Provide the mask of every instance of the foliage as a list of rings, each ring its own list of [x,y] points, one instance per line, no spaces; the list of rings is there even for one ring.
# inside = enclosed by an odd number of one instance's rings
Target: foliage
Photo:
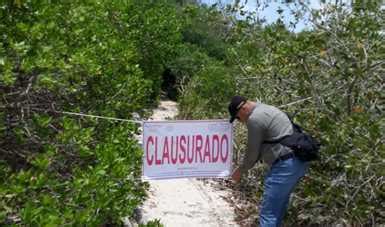
[[[230,28],[230,21],[223,16],[221,12],[212,7],[208,8],[207,7],[190,4],[185,6],[182,10],[182,15],[181,15],[184,20],[184,24],[182,32],[184,42],[194,44],[200,48],[204,49],[208,56],[221,60],[225,60],[228,45],[225,40],[229,34]]]
[[[52,145],[48,146],[40,153],[30,159],[31,168],[11,173],[10,171],[8,180],[2,183],[0,192],[2,199],[4,215],[8,215],[8,220],[1,220],[5,223],[15,221],[32,225],[81,225],[85,223],[92,225],[98,225],[104,223],[118,223],[121,217],[132,215],[133,210],[141,201],[144,195],[144,186],[138,179],[140,171],[141,150],[133,139],[127,140],[126,137],[132,137],[132,127],[120,126],[115,126],[112,130],[107,130],[105,136],[91,152],[81,141],[76,144],[82,152],[72,154],[72,160]],[[70,144],[75,138],[84,139],[84,132],[78,128],[73,120],[64,119],[65,128],[62,135],[64,144]],[[92,165],[87,159],[94,160]],[[85,157],[76,157],[76,155]]]
[[[234,32],[229,34],[227,56],[224,67],[232,76],[238,93],[247,97],[278,106],[295,115],[295,120],[323,142],[322,161],[312,164],[310,173],[296,190],[286,221],[288,225],[308,225],[317,224],[321,226],[342,224],[351,225],[380,225],[385,223],[384,204],[384,169],[385,143],[384,132],[385,128],[383,94],[384,53],[385,55],[383,30],[384,20],[383,13],[378,6],[351,9],[343,5],[327,4],[324,8],[310,12],[300,12],[299,16],[307,13],[312,15],[313,29],[297,33],[289,32],[281,21],[274,24],[264,26],[252,20],[241,20],[233,25]],[[226,99],[234,93],[234,85],[222,83],[220,89],[216,88],[217,77],[208,77],[208,81],[195,76],[182,96],[180,113],[194,113],[186,116],[195,118],[216,117],[226,116]],[[236,148],[241,152],[245,147],[244,130],[237,128]],[[263,181],[263,175],[260,171],[251,173],[245,187],[256,184],[252,179]],[[223,105],[216,105],[215,101],[204,102],[215,97],[223,97]],[[254,187],[256,198],[260,200],[261,190]],[[241,157],[237,154],[234,161],[239,161]],[[206,96],[206,100],[201,98],[208,91]],[[196,86],[200,81],[204,86]],[[233,21],[231,17],[227,20]]]
[[[227,104],[227,100],[231,97],[234,92],[234,81],[223,65],[218,63],[212,63],[202,69],[198,74],[193,77],[179,99],[179,103],[181,110],[179,114],[180,118],[199,118],[197,119],[211,118],[217,116],[217,109],[223,109]]]
[[[140,227],[144,226],[151,227],[163,227],[163,226],[160,222],[160,220],[156,219],[157,220],[150,221],[147,223],[146,224],[146,225],[141,224],[139,225]]]
[[[131,30],[129,37],[132,37],[139,54],[139,62],[144,73],[144,77],[151,80],[153,84],[152,88],[155,94],[148,97],[152,99],[156,98],[160,91],[162,80],[162,73],[174,59],[179,54],[178,50],[181,46],[182,38],[181,32],[182,24],[177,16],[176,6],[169,3],[165,0],[159,1],[149,1],[133,0],[131,6],[123,12],[128,13],[125,20],[121,21],[122,25]]]
[[[62,1],[52,4],[42,1],[3,1],[0,5],[0,89],[2,98],[0,102],[0,145],[0,170],[2,175],[0,189],[0,224],[39,225],[97,225],[122,224],[122,218],[131,215],[144,198],[146,188],[140,179],[142,153],[136,142],[137,126],[130,123],[111,123],[89,119],[63,117],[61,111],[76,112],[129,119],[134,111],[144,116],[149,115],[144,111],[158,99],[163,65],[173,56],[173,47],[179,45],[178,25],[174,8],[164,1],[93,1],[85,1]]]

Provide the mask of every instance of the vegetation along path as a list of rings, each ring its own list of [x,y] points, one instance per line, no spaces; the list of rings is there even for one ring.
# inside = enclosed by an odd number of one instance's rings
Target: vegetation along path
[[[150,188],[149,197],[142,207],[143,223],[155,219],[159,219],[162,224],[167,227],[177,227],[181,226],[186,227],[190,226],[193,227],[199,226],[203,227],[228,226],[238,226],[234,220],[234,211],[230,204],[228,204],[224,199],[230,196],[230,192],[225,190],[219,190],[213,187],[212,184],[206,184],[201,180],[190,178],[192,179],[179,179],[150,181]],[[152,119],[159,120],[172,119],[177,113],[176,103],[171,101],[162,101],[159,107],[154,112]]]

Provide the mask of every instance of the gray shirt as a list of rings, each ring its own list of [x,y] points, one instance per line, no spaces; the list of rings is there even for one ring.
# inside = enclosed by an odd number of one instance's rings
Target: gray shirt
[[[263,141],[268,140],[273,140],[278,139],[286,135],[290,135],[293,131],[293,127],[289,119],[285,113],[273,106],[261,103],[256,103],[256,107],[252,111],[247,121],[248,137],[248,141],[247,150],[240,168],[242,173],[244,173],[248,170],[253,167],[256,162],[260,160],[270,165],[279,157],[292,151],[290,149],[280,144],[263,144]]]

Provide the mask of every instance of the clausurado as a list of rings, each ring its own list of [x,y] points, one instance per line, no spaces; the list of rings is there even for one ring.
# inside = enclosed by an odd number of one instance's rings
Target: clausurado
[[[169,164],[171,165],[175,164],[208,163],[225,163],[229,157],[230,147],[230,142],[228,136],[225,134],[216,134],[206,135],[197,134],[193,135],[163,136],[148,136],[144,142],[146,161],[148,166]]]

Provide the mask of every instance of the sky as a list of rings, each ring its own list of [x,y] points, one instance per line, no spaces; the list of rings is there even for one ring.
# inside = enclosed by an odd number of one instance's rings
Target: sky
[[[257,7],[257,0],[240,0],[240,3],[244,5],[244,10],[248,11],[253,12],[257,11],[261,18],[265,18],[267,23],[271,23],[275,22],[280,17],[277,11],[279,8],[283,9],[283,20],[287,26],[290,21],[294,21],[294,16],[290,12],[290,8],[295,8],[294,4],[286,4],[280,3],[284,1],[271,0],[268,7],[263,9],[261,7]],[[304,19],[300,20],[296,27],[297,28],[292,28],[288,27],[291,31],[297,32],[301,31],[305,29],[311,29],[311,26],[305,21],[309,18],[305,15]],[[199,0],[204,4],[211,5],[217,3],[224,4],[222,5],[230,4],[234,2],[234,0]],[[319,9],[324,5],[320,1],[314,0],[309,0],[309,8],[315,9]],[[266,2],[266,0],[261,0],[259,2]]]

